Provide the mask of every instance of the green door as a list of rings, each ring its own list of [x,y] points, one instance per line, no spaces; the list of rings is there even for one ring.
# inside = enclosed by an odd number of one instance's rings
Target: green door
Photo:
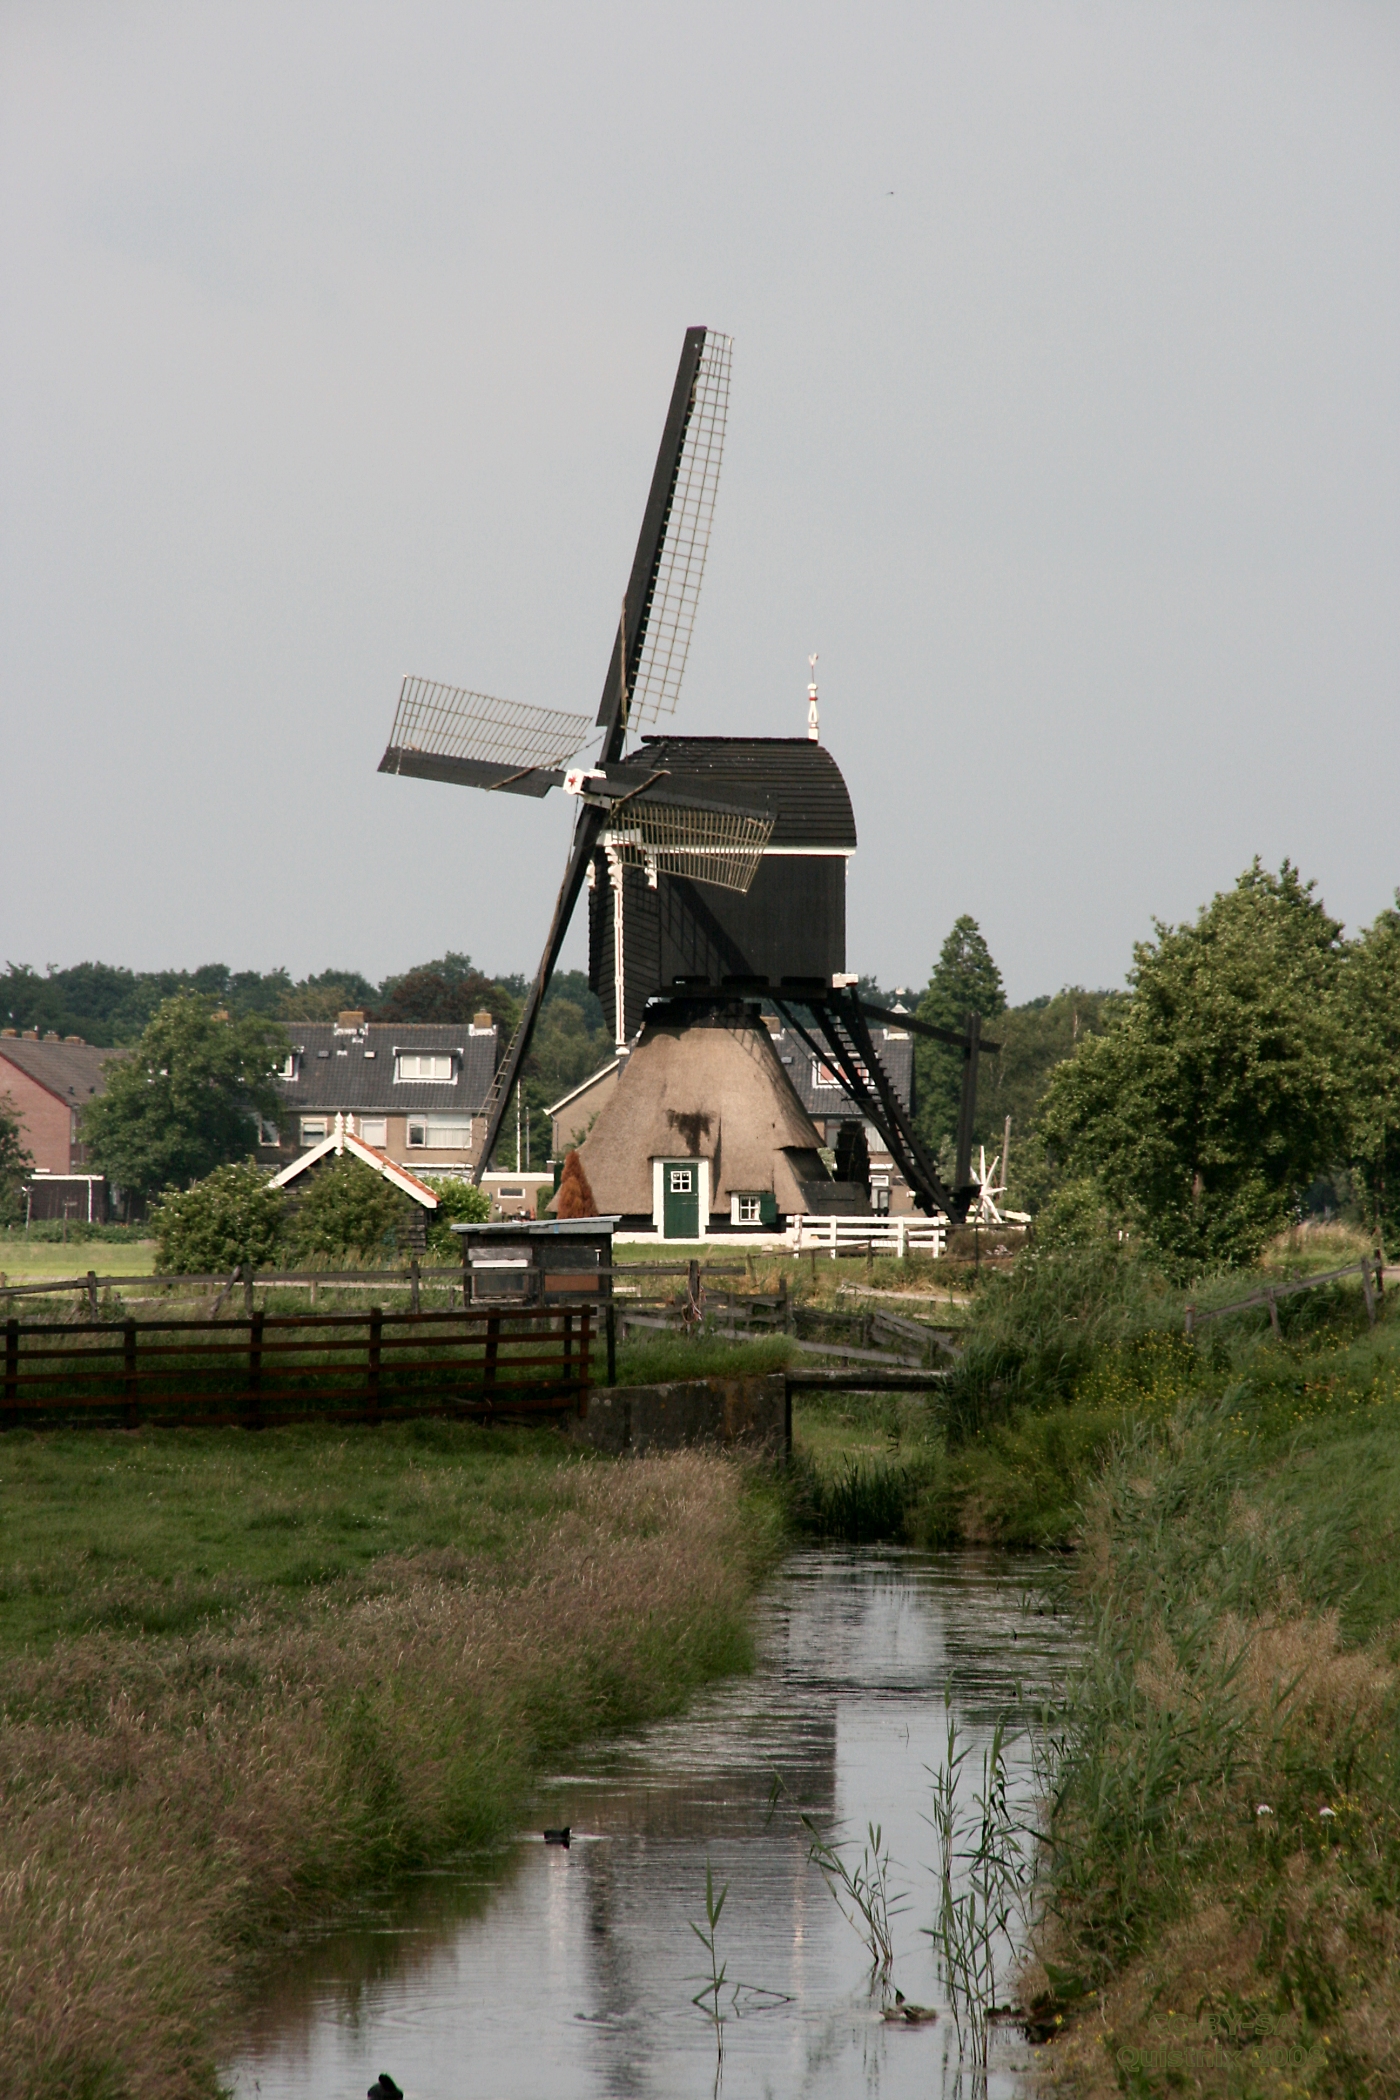
[[[663,1235],[668,1239],[695,1241],[699,1239],[699,1162],[691,1159],[682,1161],[667,1161],[662,1163],[663,1189]]]

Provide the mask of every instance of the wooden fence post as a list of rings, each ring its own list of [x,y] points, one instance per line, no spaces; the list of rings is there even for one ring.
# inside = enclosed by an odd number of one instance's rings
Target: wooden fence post
[[[243,1277],[244,1310],[247,1317],[252,1319],[254,1308],[254,1277],[251,1268]]]
[[[1369,1260],[1363,1259],[1360,1265],[1363,1292],[1369,1325],[1374,1327],[1376,1319],[1376,1305]]]
[[[1185,1309],[1184,1334],[1188,1338],[1194,1338],[1195,1313],[1196,1309],[1194,1303],[1188,1303]]]
[[[610,1300],[606,1309],[606,1354],[607,1380],[609,1387],[615,1386],[617,1377],[616,1362],[616,1312],[613,1304]]]
[[[563,1311],[563,1345],[564,1379],[567,1384],[572,1378],[574,1318],[572,1310]]]
[[[580,1318],[580,1346],[579,1387],[576,1404],[577,1414],[580,1419],[586,1418],[589,1398],[590,1368],[591,1308],[583,1307]]]
[[[134,1319],[129,1318],[124,1324],[123,1351],[123,1377],[126,1425],[133,1428],[139,1426],[137,1367],[137,1325]]]
[[[248,1380],[248,1428],[261,1428],[261,1391],[263,1336],[265,1311],[255,1311],[250,1324]]]
[[[483,1371],[483,1393],[489,1409],[495,1395],[500,1333],[500,1315],[492,1312],[488,1316]]]
[[[371,1421],[377,1426],[380,1420],[380,1384],[382,1329],[383,1315],[381,1307],[373,1306],[369,1314],[369,1327],[367,1385]]]
[[[410,1279],[411,1309],[414,1314],[418,1313],[420,1309],[420,1266],[418,1256],[414,1253],[410,1263]]]
[[[96,1271],[88,1270],[86,1279],[89,1307],[95,1319],[98,1313],[99,1305]]]
[[[1275,1294],[1271,1288],[1265,1294],[1267,1301],[1271,1326],[1275,1337],[1281,1337],[1281,1331]]]
[[[5,1337],[4,1412],[0,1427],[17,1426],[19,1420],[18,1397],[19,1325],[17,1318],[12,1317],[6,1321]]]

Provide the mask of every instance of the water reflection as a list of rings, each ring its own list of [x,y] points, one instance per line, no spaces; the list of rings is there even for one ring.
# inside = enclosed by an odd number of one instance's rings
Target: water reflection
[[[689,1924],[703,1921],[706,1861],[729,1890],[718,1933],[729,1979],[786,1994],[788,2001],[725,2022],[722,2090],[729,2100],[956,2094],[960,2083],[951,2021],[915,2030],[887,2026],[868,1990],[868,1958],[806,1856],[806,1840],[791,1815],[768,1813],[774,1772],[795,1797],[859,1835],[878,1821],[910,1903],[897,1923],[895,1980],[911,1999],[940,2002],[926,1928],[935,1908],[927,1772],[946,1749],[945,1688],[962,1731],[980,1745],[1003,1712],[1027,1721],[1063,1669],[1067,1632],[1055,1616],[1027,1608],[1046,1570],[1035,1558],[874,1550],[804,1552],[787,1563],[760,1603],[761,1666],[751,1678],[722,1685],[683,1717],[606,1747],[541,1791],[535,1825],[571,1824],[569,1851],[524,1839],[486,1867],[445,1865],[321,1941],[288,1966],[260,2008],[229,2078],[240,2100],[358,2100],[380,2068],[390,2071],[413,2100],[671,2100],[715,2091],[714,2030],[689,1999],[702,1983],[706,1957]],[[1023,2093],[1020,2045],[1001,2040],[984,2091],[990,2100]],[[1015,1788],[1030,1793],[1026,1742],[1012,1756]]]

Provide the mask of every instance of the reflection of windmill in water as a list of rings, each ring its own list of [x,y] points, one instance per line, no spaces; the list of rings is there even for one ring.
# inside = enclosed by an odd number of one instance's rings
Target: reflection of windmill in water
[[[690,644],[716,494],[727,407],[731,340],[701,327],[687,331],[596,719],[521,705],[406,677],[381,770],[539,798],[558,786],[579,801],[571,847],[537,975],[495,1079],[476,1179],[487,1169],[580,893],[589,886],[590,979],[612,1021],[619,1052],[631,1045],[629,1080],[660,1023],[673,1038],[697,1024],[754,1037],[743,1053],[752,1069],[767,1062],[769,1086],[792,1093],[751,1001],[769,999],[815,1055],[833,1066],[860,1114],[879,1131],[921,1208],[961,1218],[977,1187],[969,1179],[971,1116],[964,1114],[955,1189],[947,1190],[876,1055],[868,1019],[959,1043],[975,1087],[976,1021],[965,1040],[862,1004],[845,972],[845,869],[857,836],[841,771],[817,739],[814,685],[807,738],[647,736],[627,750],[627,737],[675,712]],[[693,1190],[715,1207],[723,1175],[716,1113],[701,1102],[678,1106],[682,1080],[673,1062],[663,1148],[709,1164]],[[810,1122],[795,1100],[770,1106],[777,1151],[794,1155],[787,1208],[812,1206],[822,1169]],[[602,732],[595,761],[578,758],[592,727]],[[730,1151],[742,1150],[742,1116],[730,1114]],[[646,1203],[617,1200],[624,1212],[653,1209]],[[746,1170],[762,1196],[762,1172],[756,1163]]]

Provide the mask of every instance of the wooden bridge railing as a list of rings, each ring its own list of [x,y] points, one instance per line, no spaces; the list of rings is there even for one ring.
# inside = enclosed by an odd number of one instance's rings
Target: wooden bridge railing
[[[259,1311],[244,1319],[114,1321],[73,1324],[4,1322],[0,1428],[64,1419],[104,1423],[263,1427],[298,1421],[380,1421],[430,1415],[517,1417],[587,1410],[596,1314],[593,1306],[390,1313],[376,1307],[364,1312],[275,1316]]]

